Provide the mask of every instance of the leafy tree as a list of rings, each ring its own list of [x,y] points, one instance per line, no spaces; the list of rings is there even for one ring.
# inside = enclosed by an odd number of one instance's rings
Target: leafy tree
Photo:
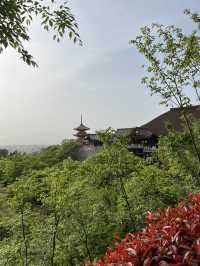
[[[0,162],[0,183],[4,184],[5,186],[7,183],[11,183],[15,181],[15,163],[13,161],[6,159],[1,159]]]
[[[185,12],[185,14],[189,15],[192,20],[197,24],[197,29],[199,32],[200,28],[200,17],[199,13],[195,12],[193,12],[189,9],[186,9]]]
[[[13,220],[14,224],[11,227],[11,235],[9,241],[5,238],[3,242],[3,248],[10,242],[10,246],[17,245],[14,249],[9,251],[9,253],[5,253],[5,258],[1,259],[7,260],[11,260],[12,264],[15,264],[27,266],[30,265],[30,256],[31,252],[30,245],[31,239],[30,226],[30,222],[32,219],[33,214],[31,210],[31,200],[37,193],[37,187],[34,179],[29,178],[22,180],[18,181],[12,191],[13,196],[10,202],[10,205],[13,212]]]
[[[198,189],[189,171],[181,171],[181,162],[176,160],[173,165],[166,154],[158,154],[147,160],[140,158],[129,152],[123,144],[116,140],[105,147],[98,153],[83,161],[76,161],[69,158],[60,162],[40,170],[26,169],[20,177],[9,186],[0,188],[0,234],[2,231],[2,238],[0,242],[0,251],[1,255],[0,264],[38,266],[56,265],[71,266],[82,266],[89,261],[98,258],[105,252],[107,247],[113,244],[113,236],[117,234],[123,237],[127,231],[133,232],[137,229],[142,227],[144,214],[149,210],[169,205],[175,205],[180,197],[184,196],[190,191],[194,191]],[[28,163],[32,157],[26,159]],[[40,157],[40,153],[34,155]]]
[[[155,165],[144,165],[137,169],[137,172],[133,173],[131,178],[126,182],[125,187],[129,200],[132,210],[133,215],[137,229],[141,229],[144,224],[144,218],[147,212],[156,210],[158,208],[170,206],[174,206],[178,201],[182,197],[186,195],[190,191],[195,191],[195,184],[191,177],[186,175],[178,176],[177,171],[171,169],[164,169]],[[126,220],[128,216],[126,209],[124,206],[124,202],[122,197],[119,197],[119,201],[118,204],[120,204],[118,217],[121,217],[122,222],[125,226],[127,224]],[[130,231],[126,226],[124,232]]]
[[[98,132],[97,131],[97,136],[98,140],[102,142],[105,147],[112,145],[115,139],[115,130],[110,127],[105,130],[102,130]]]
[[[80,145],[77,141],[63,141],[62,145],[53,145],[43,149],[39,152],[34,154],[25,154],[15,153],[10,155],[5,158],[0,158],[0,183],[6,185],[13,183],[17,179],[18,179],[25,174],[27,174],[33,170],[41,170],[47,167],[52,167],[57,164],[61,164],[64,160],[68,158],[77,159],[78,152]]]
[[[80,145],[78,142],[74,141],[72,141],[64,140],[61,145],[52,145],[48,147],[41,150],[36,156],[38,158],[47,165],[50,166],[54,165],[61,162],[69,157],[73,159],[77,159],[77,154],[80,147]]]
[[[192,91],[196,94],[198,102],[200,100],[198,90],[200,82],[199,83],[200,63],[200,38],[197,31],[193,31],[192,33],[187,35],[183,33],[183,30],[174,26],[165,26],[157,24],[154,24],[150,27],[145,27],[141,29],[141,34],[130,42],[135,45],[139,52],[144,56],[147,61],[147,65],[145,66],[149,75],[143,78],[142,82],[150,89],[152,94],[159,94],[162,100],[161,104],[177,106],[181,108],[184,121],[192,142],[193,150],[197,157],[200,166],[200,153],[196,143],[189,116],[187,112],[187,107],[191,105],[191,95]],[[193,19],[197,21],[199,16],[193,15]]]
[[[0,149],[0,158],[5,157],[7,157],[9,153],[7,149]]]
[[[154,153],[152,157],[152,161],[157,161],[159,167],[167,170],[171,169],[177,173],[177,176],[182,176],[186,175],[190,176],[194,179],[193,182],[196,183],[196,186],[199,187],[199,179],[195,177],[199,168],[199,164],[196,156],[194,153],[191,139],[188,131],[178,132],[171,129],[168,133],[168,135],[160,137],[158,147]],[[200,138],[199,140],[200,124],[198,120],[192,123],[192,129],[194,133],[195,139],[198,149],[200,149]]]
[[[20,55],[22,60],[29,65],[37,66],[36,62],[34,61],[32,56],[27,50],[24,46],[24,42],[29,41],[30,39],[29,32],[29,28],[32,21],[38,17],[40,18],[42,28],[47,31],[52,30],[53,34],[53,39],[59,41],[66,33],[66,31],[69,32],[69,36],[74,42],[78,41],[80,44],[81,42],[78,32],[77,33],[78,26],[72,13],[66,2],[62,1],[61,2],[54,0],[42,1],[44,0],[0,0],[0,52],[1,52],[8,47],[14,48]]]
[[[95,202],[96,207],[95,208],[96,217],[93,217],[93,221],[97,219],[99,225],[102,224],[102,228],[100,225],[96,230],[98,231],[103,230],[101,234],[97,239],[99,244],[103,241],[111,241],[110,237],[106,236],[105,232],[112,231],[114,235],[117,232],[122,232],[121,223],[117,214],[117,202],[120,195],[123,200],[127,216],[126,223],[127,227],[131,230],[134,230],[135,224],[134,216],[132,213],[132,207],[129,203],[129,199],[125,187],[126,182],[130,178],[130,174],[138,168],[141,162],[141,159],[128,152],[128,150],[119,143],[114,144],[105,148],[99,153],[85,161],[80,167],[79,169],[81,177],[87,185],[91,192],[87,194],[91,197],[90,202]],[[104,245],[102,243],[102,250],[104,249]],[[104,226],[106,222],[108,225]],[[93,209],[92,213],[94,213]]]

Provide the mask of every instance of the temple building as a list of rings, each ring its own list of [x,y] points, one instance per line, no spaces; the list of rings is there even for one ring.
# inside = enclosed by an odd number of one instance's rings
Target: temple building
[[[169,129],[172,129],[178,132],[183,132],[185,128],[182,113],[183,110],[180,108],[172,108],[166,112],[155,118],[149,122],[139,127],[131,128],[123,128],[115,130],[117,135],[128,137],[129,140],[128,149],[136,154],[140,156],[147,156],[153,152],[157,147],[159,137],[164,136],[168,134]],[[194,120],[200,120],[200,105],[192,106],[193,105],[186,107],[185,106],[184,110],[187,114],[191,122]]]
[[[184,132],[184,123],[182,117],[182,109],[178,108],[171,108],[170,110],[164,113],[145,124],[138,127],[126,128],[120,128],[115,131],[116,136],[122,137],[126,137],[128,141],[128,145],[127,147],[129,151],[133,152],[137,155],[142,156],[147,156],[151,154],[156,148],[158,143],[159,137],[163,136],[168,134],[169,127],[174,130],[180,132]],[[86,132],[90,129],[83,125],[81,116],[81,123],[79,127],[75,128],[77,132],[74,136],[76,136],[80,142],[88,146],[93,147],[100,147],[104,144],[98,140],[96,134],[91,134]],[[200,120],[200,106],[198,105],[196,106],[189,106],[184,109],[191,121],[194,120]]]
[[[134,152],[136,155],[143,156],[147,156],[153,152],[156,148],[156,146],[158,142],[158,137],[151,132],[148,128],[136,127],[134,128],[121,128],[116,130],[116,134],[118,137],[122,137],[122,136],[126,138],[128,143],[127,147],[130,152]]]

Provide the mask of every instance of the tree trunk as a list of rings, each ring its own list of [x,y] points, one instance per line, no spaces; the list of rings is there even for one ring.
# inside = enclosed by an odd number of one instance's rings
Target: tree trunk
[[[51,262],[51,266],[54,266],[54,261],[56,246],[56,241],[57,231],[60,219],[60,217],[57,217],[56,212],[54,215],[54,227],[52,241],[52,249]]]
[[[196,154],[196,155],[199,165],[198,173],[197,173],[199,177],[200,171],[200,155],[195,139],[192,127],[191,128],[190,122],[185,111],[183,109],[183,115],[186,125],[188,129],[189,133],[192,143],[193,149]]]
[[[25,251],[25,255],[23,257],[23,264],[24,266],[28,266],[28,248],[26,236],[25,231],[24,216],[24,212],[22,208],[20,209],[21,215],[21,223],[22,233],[24,245]]]
[[[87,251],[88,257],[91,263],[93,260],[90,250],[88,246],[88,236],[85,226],[84,222],[81,220],[80,222],[84,235],[85,240],[84,243],[85,241],[85,246]]]
[[[126,204],[128,211],[130,219],[131,222],[133,227],[133,231],[137,230],[136,229],[136,227],[134,219],[132,213],[130,204],[128,199],[128,195],[127,195],[125,187],[123,181],[122,177],[120,175],[120,182],[122,194],[126,203]]]

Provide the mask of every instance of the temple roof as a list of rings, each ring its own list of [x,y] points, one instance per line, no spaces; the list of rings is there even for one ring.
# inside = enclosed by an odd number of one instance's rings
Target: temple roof
[[[74,135],[74,136],[79,137],[83,137],[87,136],[87,133],[84,131],[79,131],[75,134]]]
[[[81,123],[78,127],[74,128],[74,130],[79,131],[85,131],[91,129],[85,126],[85,125]]]
[[[139,127],[127,128],[123,128],[117,129],[116,134],[120,136],[128,136],[136,134],[139,129],[139,135],[147,137],[151,137],[151,135],[157,136],[158,137],[162,135],[167,135],[168,132],[167,125],[169,125],[175,130],[181,132],[184,130],[184,123],[182,117],[182,111],[184,109],[177,108],[171,108],[170,110],[166,112],[155,118],[149,122]],[[188,115],[190,120],[193,119],[200,119],[200,105],[195,105],[197,106],[191,106],[185,107],[184,110],[187,114]]]
[[[170,124],[173,129],[180,132],[183,131],[184,127],[182,117],[182,109],[178,108],[171,108],[169,111],[157,117],[151,121],[141,126],[141,128],[144,128],[150,130],[153,134],[157,136],[166,135],[168,131],[167,128],[167,124]],[[193,117],[193,119],[200,119],[200,105],[195,105],[197,106],[191,106],[184,108],[185,112],[190,116],[191,116],[190,121]]]
[[[74,129],[74,130],[79,131],[86,131],[90,129],[90,128],[87,127],[83,124],[82,119],[82,114],[81,116],[81,122],[79,126],[75,128]]]

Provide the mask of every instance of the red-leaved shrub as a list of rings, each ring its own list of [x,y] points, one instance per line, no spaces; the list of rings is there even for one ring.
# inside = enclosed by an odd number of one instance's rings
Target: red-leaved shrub
[[[123,240],[116,242],[116,246],[113,250],[109,249],[104,257],[103,257],[95,264],[89,264],[90,266],[94,265],[99,266],[152,266],[156,265],[161,266],[169,265],[180,266],[185,265],[196,266],[200,265],[200,193],[194,195],[190,194],[187,201],[180,203],[177,208],[168,208],[164,210],[159,210],[155,213],[148,213],[147,220],[148,225],[143,231],[132,234],[132,233],[127,234]]]

